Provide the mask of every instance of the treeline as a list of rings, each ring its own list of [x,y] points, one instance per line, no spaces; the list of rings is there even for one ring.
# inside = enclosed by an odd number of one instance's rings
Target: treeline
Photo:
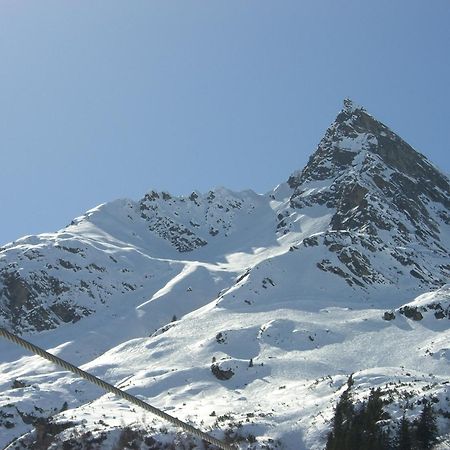
[[[430,402],[424,402],[423,408],[419,417],[411,422],[403,415],[396,432],[392,435],[385,426],[390,419],[389,413],[383,411],[384,402],[382,398],[382,393],[379,388],[371,390],[368,400],[357,408],[353,405],[350,395],[350,390],[353,383],[351,376],[348,381],[348,386],[342,395],[336,407],[332,430],[329,434],[325,450],[430,450],[436,441],[438,432],[436,422],[436,418]]]

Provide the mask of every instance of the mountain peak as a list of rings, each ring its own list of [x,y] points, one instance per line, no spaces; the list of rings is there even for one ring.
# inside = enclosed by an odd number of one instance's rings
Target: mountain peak
[[[346,98],[342,109],[319,143],[317,150],[313,153],[304,169],[296,172],[287,180],[292,189],[307,181],[314,181],[332,179],[349,171],[354,171],[370,154],[370,159],[375,160],[391,169],[413,178],[435,179],[438,186],[444,190],[449,186],[444,176],[421,154],[414,149],[399,136],[381,122],[368,113],[364,108],[356,104],[351,99]]]
[[[358,105],[352,100],[349,98],[345,98],[343,102],[344,105],[343,112],[348,113],[352,113],[358,110],[364,111],[364,109],[362,106]]]
[[[316,205],[324,205],[335,210],[331,223],[334,230],[350,230],[378,235],[380,230],[387,230],[394,234],[398,230],[403,230],[396,238],[401,244],[412,243],[411,236],[417,236],[423,241],[432,240],[438,249],[441,222],[449,224],[448,211],[450,204],[450,181],[422,155],[386,126],[350,100],[346,99],[342,110],[328,129],[305,168],[301,171],[293,174],[287,182],[294,191],[290,199],[292,207],[299,208]],[[433,205],[433,212],[426,206]]]

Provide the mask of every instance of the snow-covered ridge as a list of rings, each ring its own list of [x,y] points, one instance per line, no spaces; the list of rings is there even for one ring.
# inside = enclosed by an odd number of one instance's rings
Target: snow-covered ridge
[[[428,321],[446,319],[450,320],[450,285],[448,284],[434,291],[423,294],[414,300],[403,305],[393,311],[386,311],[384,315],[384,320],[394,320],[398,314],[400,314],[414,321],[420,321],[425,318]]]

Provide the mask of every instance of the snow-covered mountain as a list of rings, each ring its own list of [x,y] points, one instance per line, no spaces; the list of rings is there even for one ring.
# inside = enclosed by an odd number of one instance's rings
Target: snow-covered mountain
[[[59,232],[21,238],[0,248],[0,324],[91,372],[220,437],[238,441],[241,448],[323,449],[331,427],[334,406],[352,377],[351,396],[357,406],[368,396],[371,388],[381,387],[388,426],[393,434],[404,412],[412,419],[418,416],[423,401],[433,402],[443,447],[450,428],[450,344],[450,186],[448,178],[392,131],[348,99],[304,169],[297,172],[264,196],[250,191],[236,193],[223,188],[179,198],[152,190],[139,201],[119,200],[94,208]],[[127,448],[123,440],[135,440],[134,448],[166,448],[203,445],[177,433],[171,428],[55,368],[0,341],[0,448],[38,448],[36,442],[49,448]]]

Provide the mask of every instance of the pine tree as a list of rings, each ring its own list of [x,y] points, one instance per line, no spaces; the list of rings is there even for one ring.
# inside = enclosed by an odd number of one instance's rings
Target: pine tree
[[[420,450],[427,450],[431,449],[436,440],[437,435],[438,431],[437,429],[436,420],[433,409],[430,403],[426,402],[421,413],[419,417],[416,430],[416,439]]]
[[[368,401],[365,409],[363,429],[363,433],[367,442],[366,445],[367,450],[382,450],[389,447],[389,439],[383,431],[379,423],[385,414],[383,410],[382,390],[378,389],[371,389]]]
[[[349,417],[348,421],[348,425],[344,441],[344,445],[337,448],[340,450],[345,449],[354,450],[358,450],[365,447],[364,436],[365,410],[366,406],[364,403],[358,411],[354,411],[353,415]]]
[[[404,413],[401,420],[395,441],[395,450],[412,450],[411,430],[409,421],[406,418]]]
[[[355,414],[354,408],[350,396],[350,389],[353,383],[351,376],[348,381],[348,387],[341,396],[336,406],[332,432],[329,434],[326,447],[326,450],[338,450],[346,448],[349,437],[349,433]]]
[[[348,388],[342,395],[336,407],[332,432],[329,434],[327,443],[326,450],[386,450],[392,448],[388,434],[383,431],[379,423],[384,417],[382,394],[380,389],[372,389],[368,401],[355,410],[350,397],[350,389],[353,381],[349,379]]]

